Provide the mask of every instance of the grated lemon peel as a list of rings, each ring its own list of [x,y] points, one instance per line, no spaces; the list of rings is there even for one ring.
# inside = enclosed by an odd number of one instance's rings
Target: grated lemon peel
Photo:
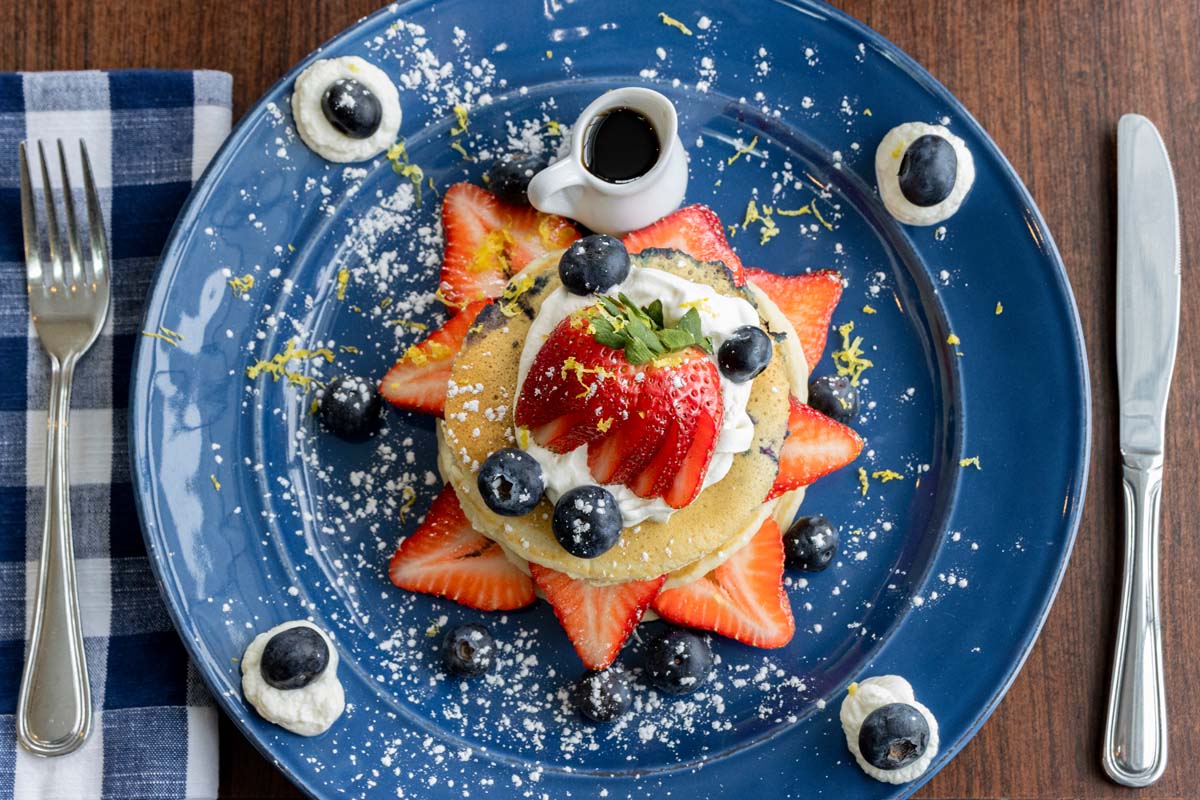
[[[863,337],[859,336],[850,339],[855,324],[851,321],[839,326],[837,330],[842,339],[842,348],[833,352],[831,356],[839,375],[850,377],[851,384],[857,386],[861,375],[868,369],[874,366],[872,361],[863,357],[864,353],[861,347]]]
[[[731,165],[744,155],[752,153],[758,142],[759,137],[756,134],[747,145],[736,148],[735,153],[726,159],[727,164]]]
[[[500,311],[507,317],[515,317],[520,311],[517,301],[519,297],[530,290],[535,285],[536,281],[532,275],[525,274],[505,286],[498,304]]]
[[[870,305],[864,305],[862,309],[863,314],[872,315],[877,313],[876,309]]]
[[[888,469],[871,472],[871,478],[886,483],[896,480],[903,480],[903,474]]]
[[[322,358],[331,363],[334,361],[334,354],[329,348],[320,348],[313,350],[296,348],[294,339],[290,339],[283,352],[277,354],[270,359],[257,361],[246,369],[248,379],[254,380],[264,373],[270,374],[276,383],[282,378],[286,378],[289,385],[295,386],[306,392],[314,385],[323,386],[324,384],[312,377],[286,368],[291,362]]]
[[[960,459],[959,464],[960,468],[965,468],[972,465],[977,470],[981,470],[980,458],[977,455],[972,457]]]
[[[858,469],[858,479],[862,496],[866,496],[869,486],[869,479],[866,468],[860,467]]]
[[[248,273],[238,277],[231,278],[227,282],[235,297],[245,297],[255,285],[255,279],[252,274]]]
[[[676,29],[686,36],[693,36],[692,31],[681,21],[672,17],[665,12],[659,12],[658,17],[662,24]]]
[[[340,268],[336,277],[336,296],[339,301],[344,300],[350,276],[350,271],[346,268]]]
[[[422,204],[422,183],[426,177],[421,167],[410,162],[403,138],[394,144],[386,151],[385,156],[392,164],[393,171],[398,175],[409,180],[414,185],[415,201],[418,207]],[[432,190],[432,177],[429,184]]]

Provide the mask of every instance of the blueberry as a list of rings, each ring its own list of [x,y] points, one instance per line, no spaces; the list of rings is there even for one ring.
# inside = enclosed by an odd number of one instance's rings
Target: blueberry
[[[269,685],[282,690],[298,689],[310,684],[325,670],[329,661],[329,651],[327,643],[322,634],[308,625],[300,625],[280,631],[270,638],[263,651],[260,664],[260,671],[263,678]]]
[[[534,175],[547,167],[548,163],[546,157],[522,153],[510,153],[496,160],[485,173],[484,182],[490,191],[503,201],[515,205],[530,205],[527,193],[529,184]]]
[[[630,270],[630,255],[621,240],[605,234],[593,234],[580,239],[571,244],[563,254],[559,262],[559,277],[569,292],[579,295],[604,292],[625,280]]]
[[[857,416],[859,404],[858,391],[848,377],[837,375],[826,375],[814,379],[809,385],[808,405],[828,417],[844,424],[848,424]]]
[[[354,139],[367,139],[377,131],[382,121],[382,104],[373,92],[357,80],[344,78],[336,81],[327,88],[322,98],[321,104],[322,112],[331,125],[348,137]]]
[[[324,389],[318,409],[323,423],[328,430],[346,441],[359,442],[368,440],[379,426],[382,403],[375,383],[355,376],[344,376],[333,379]]]
[[[876,708],[864,720],[858,736],[859,749],[866,762],[882,770],[892,770],[904,767],[919,759],[925,752],[928,746],[930,734],[928,723],[923,714],[912,706],[904,703],[893,703]]]
[[[652,686],[669,694],[680,695],[690,693],[705,683],[711,674],[713,663],[713,653],[706,638],[688,630],[673,628],[653,639],[648,646],[644,665],[647,678]]]
[[[487,672],[492,666],[496,648],[493,639],[487,629],[477,624],[462,624],[448,630],[443,640],[442,655],[444,667],[449,673],[462,676],[478,676]]]
[[[577,557],[588,559],[598,557],[613,547],[620,537],[624,521],[615,497],[606,489],[597,485],[583,485],[569,490],[560,496],[555,506],[552,522],[552,528],[556,538],[567,552]]]
[[[629,678],[622,668],[615,665],[607,669],[590,671],[581,678],[572,691],[572,701],[578,711],[585,717],[595,722],[611,722],[627,712],[632,702],[632,690]]]
[[[787,530],[783,539],[786,567],[811,572],[821,571],[828,567],[837,552],[839,540],[838,532],[827,518],[818,515],[798,517]]]
[[[541,466],[533,456],[522,450],[514,448],[505,448],[494,452],[484,461],[478,476],[477,483],[482,499],[491,510],[503,516],[520,516],[529,513],[540,501],[544,492],[544,475]]]
[[[957,155],[951,142],[941,136],[928,134],[920,137],[907,148],[901,162],[898,175],[899,185],[904,196],[916,206],[927,207],[935,205],[946,199],[954,189],[957,173]]]
[[[738,328],[723,342],[718,350],[718,365],[723,376],[736,383],[742,383],[752,380],[766,368],[772,356],[773,346],[771,339],[760,327],[747,325]]]

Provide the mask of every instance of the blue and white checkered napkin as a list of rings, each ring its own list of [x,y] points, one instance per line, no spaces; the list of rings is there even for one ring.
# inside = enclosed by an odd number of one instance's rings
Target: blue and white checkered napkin
[[[189,661],[165,610],[143,547],[130,482],[126,427],[131,359],[153,270],[173,221],[191,187],[230,130],[231,78],[226,73],[202,72],[118,71],[0,74],[0,548],[0,796],[32,800],[106,798],[214,798],[217,792],[217,712]],[[71,417],[70,460],[72,517],[84,635],[96,717],[90,738],[78,752],[52,760],[29,755],[16,743],[14,719],[42,535],[47,362],[31,328],[26,304],[18,182],[18,141],[60,138],[69,143],[85,137],[108,221],[112,263],[112,307],[105,330],[76,370]]]

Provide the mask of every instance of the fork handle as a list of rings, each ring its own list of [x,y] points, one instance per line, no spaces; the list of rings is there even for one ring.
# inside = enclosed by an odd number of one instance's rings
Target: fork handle
[[[1131,455],[1124,458],[1122,482],[1125,508],[1125,561],[1117,640],[1104,741],[1103,764],[1108,775],[1117,783],[1132,787],[1147,786],[1157,781],[1165,769],[1167,758],[1167,723],[1160,620],[1158,574],[1158,549],[1162,471],[1162,457]]]
[[[68,421],[75,357],[59,360],[52,357],[48,425],[44,527],[37,596],[28,650],[18,701],[17,734],[24,747],[38,756],[56,756],[71,752],[81,745],[89,733],[92,717],[90,692],[78,600],[70,515],[68,456]]]

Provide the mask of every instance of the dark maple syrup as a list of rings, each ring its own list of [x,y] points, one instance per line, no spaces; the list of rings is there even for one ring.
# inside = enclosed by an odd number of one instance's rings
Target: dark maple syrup
[[[652,123],[642,113],[627,107],[617,107],[598,117],[591,123],[586,142],[584,164],[590,172],[606,182],[623,183],[635,180],[650,171],[658,161],[661,147],[658,135]]]

